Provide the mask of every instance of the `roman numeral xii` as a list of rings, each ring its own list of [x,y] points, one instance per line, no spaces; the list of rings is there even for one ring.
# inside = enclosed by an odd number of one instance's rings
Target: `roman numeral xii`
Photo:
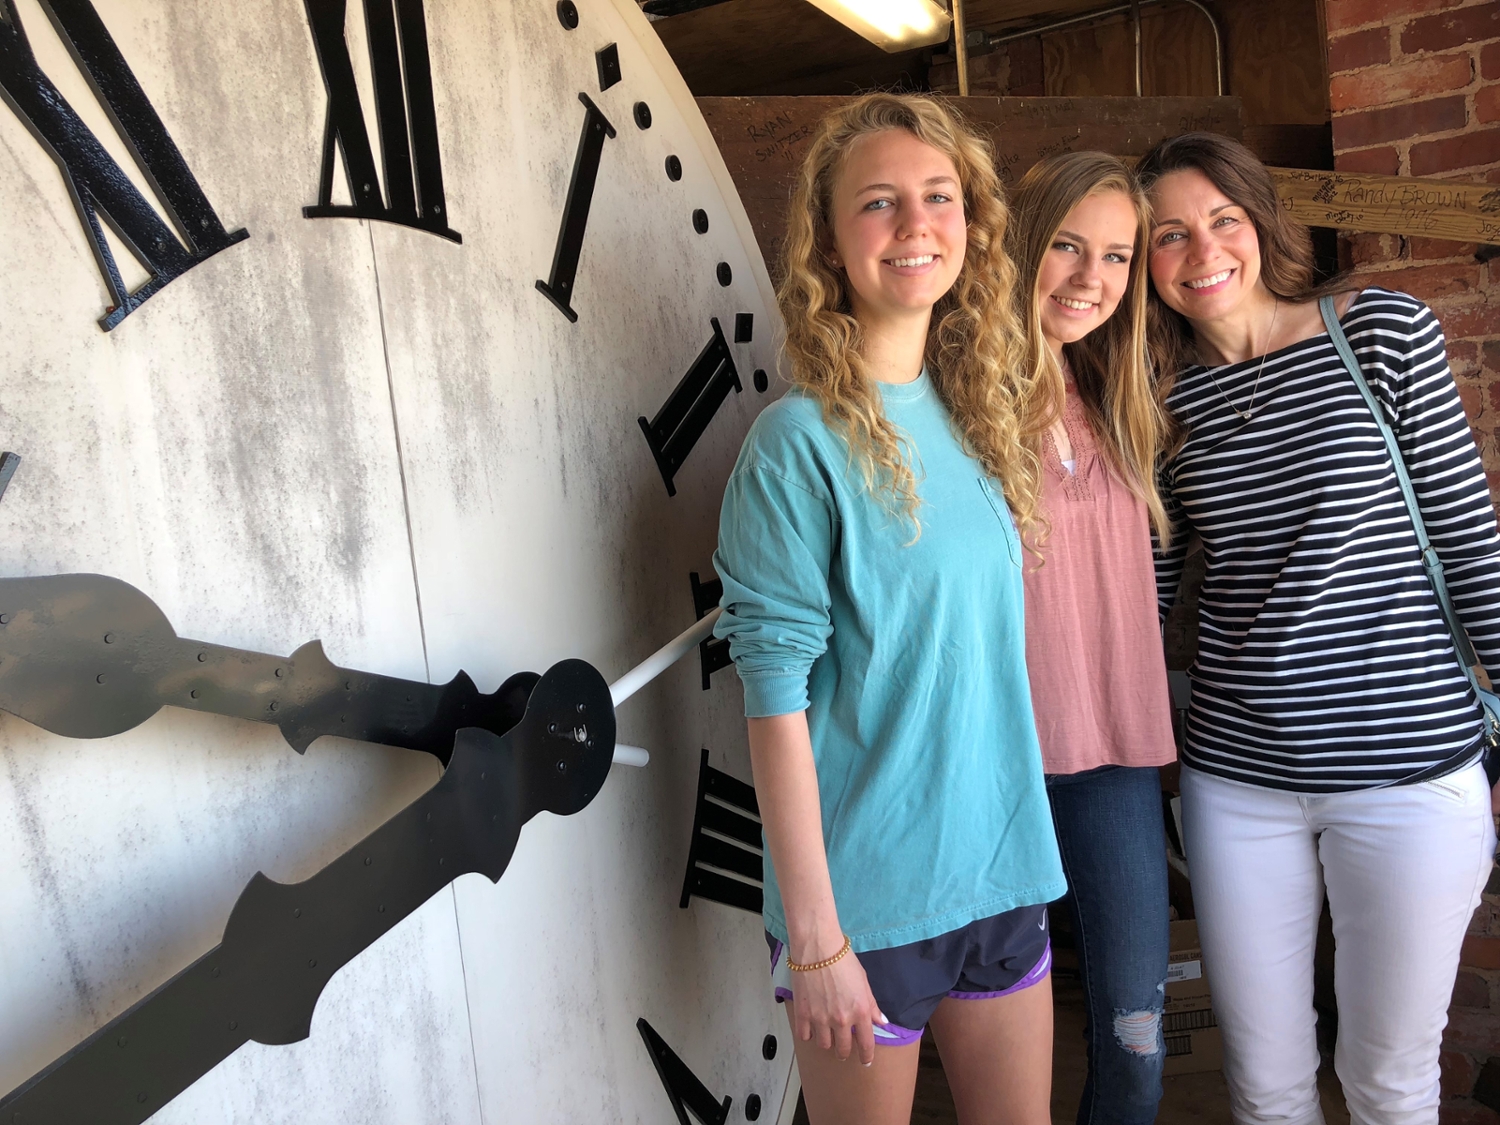
[[[348,0],[306,0],[307,12],[328,96],[318,204],[304,208],[305,217],[351,217],[399,223],[461,243],[461,235],[448,225],[423,0],[363,0],[384,173],[384,193],[376,166],[345,34]],[[332,203],[335,152],[341,153],[352,204]]]

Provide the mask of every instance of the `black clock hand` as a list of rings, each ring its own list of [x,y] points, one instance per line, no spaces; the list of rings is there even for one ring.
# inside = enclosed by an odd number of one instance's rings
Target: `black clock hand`
[[[484,696],[463,671],[446,685],[433,685],[340,668],[329,662],[319,641],[309,641],[288,658],[242,651],[178,637],[168,619],[148,596],[121,580],[98,575],[72,574],[0,580],[0,708],[59,735],[83,738],[103,737],[132,729],[168,705],[275,724],[299,754],[320,735],[330,734],[428,752],[447,763],[456,729],[473,725],[499,734],[517,722],[535,676]]]
[[[435,787],[312,878],[297,884],[279,884],[257,873],[232,910],[221,944],[0,1101],[0,1122],[13,1125],[138,1125],[248,1040],[282,1045],[307,1038],[317,998],[335,972],[459,875],[476,871],[497,882],[508,865],[523,825],[540,810],[566,816],[584,808],[600,790],[610,767],[616,729],[609,689],[591,665],[572,659],[555,665],[536,684],[519,725],[503,735],[476,729],[459,731],[448,768]]]

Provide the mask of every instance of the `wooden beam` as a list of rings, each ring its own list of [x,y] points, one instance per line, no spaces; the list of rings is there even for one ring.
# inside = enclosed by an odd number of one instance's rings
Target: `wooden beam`
[[[1452,240],[1461,242],[1500,243],[1500,185],[1404,177],[1312,171],[1272,167],[1271,171],[1284,206],[1295,218],[1311,226]]]

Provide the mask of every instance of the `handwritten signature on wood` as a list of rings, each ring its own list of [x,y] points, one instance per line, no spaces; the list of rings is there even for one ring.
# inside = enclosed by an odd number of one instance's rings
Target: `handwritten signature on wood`
[[[1490,242],[1500,238],[1500,189],[1478,184],[1453,183],[1368,175],[1351,175],[1280,169],[1273,171],[1279,183],[1284,207],[1308,223],[1350,229]]]

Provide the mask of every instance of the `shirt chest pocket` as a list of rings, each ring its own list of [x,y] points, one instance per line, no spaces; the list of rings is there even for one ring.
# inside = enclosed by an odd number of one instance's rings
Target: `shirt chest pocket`
[[[1001,525],[1008,554],[1012,564],[1018,568],[1022,565],[1021,560],[1021,543],[1011,513],[1003,496],[993,485],[989,478],[979,477],[977,482],[984,495],[990,509]]]

